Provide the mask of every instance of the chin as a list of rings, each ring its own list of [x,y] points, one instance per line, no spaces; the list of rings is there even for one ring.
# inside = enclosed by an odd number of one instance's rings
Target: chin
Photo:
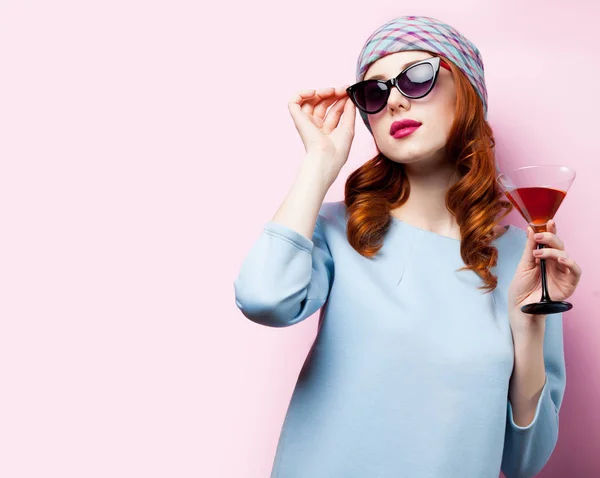
[[[434,165],[435,164],[440,164],[444,162],[443,155],[437,150],[426,150],[428,151],[414,152],[403,154],[399,154],[397,153],[389,155],[383,153],[387,158],[396,163],[406,165],[414,164],[418,163]]]
[[[394,162],[400,164],[407,165],[425,161],[427,159],[423,157],[393,157],[385,156],[389,159]]]
[[[387,158],[397,163],[407,164],[423,160],[433,155],[436,152],[423,147],[423,145],[417,144],[406,144],[403,145],[381,151]]]
[[[439,158],[444,156],[444,152],[445,146],[444,142],[435,141],[435,143],[425,141],[421,138],[413,138],[407,137],[401,140],[390,138],[392,143],[385,144],[385,148],[378,150],[389,159],[394,162],[402,164],[408,164],[412,163],[432,160],[434,158]]]

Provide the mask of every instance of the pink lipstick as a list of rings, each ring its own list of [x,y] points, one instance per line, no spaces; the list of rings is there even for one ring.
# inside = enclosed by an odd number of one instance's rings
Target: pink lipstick
[[[409,135],[418,129],[421,125],[421,123],[414,120],[406,119],[401,120],[393,122],[390,128],[390,134],[395,138],[401,138]]]

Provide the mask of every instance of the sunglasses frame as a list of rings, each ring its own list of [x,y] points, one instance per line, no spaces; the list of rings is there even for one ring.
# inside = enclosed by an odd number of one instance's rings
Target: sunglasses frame
[[[397,76],[386,81],[378,79],[374,79],[364,80],[348,87],[346,90],[351,100],[359,110],[367,114],[375,114],[381,111],[386,106],[393,87],[396,87],[401,94],[407,98],[412,99],[419,99],[424,97],[429,94],[435,85],[438,76],[440,64],[442,61],[445,68],[450,69],[447,64],[439,57],[432,57],[420,61],[409,66],[400,72]],[[411,96],[402,91],[398,83],[399,78],[408,71],[425,63],[430,64],[433,68],[433,78],[430,86],[424,94],[417,96]],[[356,100],[354,95],[358,88],[364,83],[369,83],[371,82],[376,82],[385,85],[387,89],[387,95],[382,105],[378,110],[370,112],[363,109]]]

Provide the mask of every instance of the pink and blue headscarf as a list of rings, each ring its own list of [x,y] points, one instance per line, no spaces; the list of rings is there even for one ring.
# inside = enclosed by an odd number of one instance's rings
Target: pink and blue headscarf
[[[465,74],[483,102],[484,113],[487,118],[487,93],[485,83],[483,62],[479,51],[475,45],[453,27],[431,17],[419,16],[403,16],[394,19],[382,25],[367,39],[359,56],[356,69],[356,82],[362,81],[370,65],[379,59],[389,54],[403,51],[422,50],[441,55],[451,61]],[[368,130],[372,133],[368,120],[368,115],[363,112],[359,111]]]

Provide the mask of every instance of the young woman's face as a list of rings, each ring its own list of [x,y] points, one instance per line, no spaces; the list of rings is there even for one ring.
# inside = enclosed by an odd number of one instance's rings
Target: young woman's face
[[[378,150],[391,160],[400,163],[406,164],[420,162],[440,162],[445,160],[445,146],[454,118],[456,94],[452,72],[440,66],[436,84],[427,96],[419,99],[408,99],[399,92],[397,88],[392,89],[386,106],[379,113],[368,115],[369,121]],[[365,75],[364,80],[380,75],[386,80],[396,76],[411,62],[432,57],[430,53],[419,51],[404,51],[391,54],[379,59],[370,66]],[[402,119],[410,119],[421,123],[420,127],[410,134],[401,138],[395,138],[390,133],[391,124]]]

